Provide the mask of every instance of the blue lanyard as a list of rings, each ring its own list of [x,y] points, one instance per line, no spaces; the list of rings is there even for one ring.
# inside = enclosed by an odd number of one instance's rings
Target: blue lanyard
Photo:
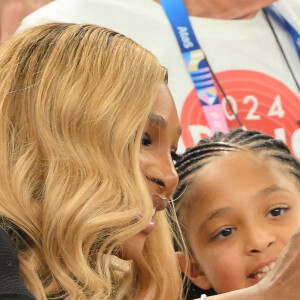
[[[209,125],[213,132],[220,130],[227,133],[228,129],[217,93],[217,90],[215,86],[212,73],[203,51],[195,35],[185,6],[183,0],[160,0],[161,3],[168,18],[178,42],[185,63],[192,80],[205,115]],[[271,5],[265,9],[269,14],[291,37],[296,48],[299,59],[300,59],[300,36],[296,29],[287,21],[274,5]]]
[[[266,7],[266,10],[271,17],[288,33],[289,33],[292,39],[297,51],[299,59],[300,59],[300,35],[297,31],[291,24],[291,23],[287,21],[284,17],[274,5],[270,5],[272,6]]]
[[[179,45],[187,69],[193,82],[198,98],[199,99],[209,126],[213,133],[219,131],[228,132],[229,130],[217,93],[216,87],[214,83],[213,76],[203,51],[200,46],[195,35],[185,6],[182,0],[161,0],[161,3],[169,20]]]
[[[173,30],[176,37],[182,53],[196,50],[201,49],[193,30],[192,26],[189,19],[188,13],[184,4],[183,0],[161,0],[161,5],[162,5],[169,20]]]
[[[161,3],[170,22],[180,47],[182,53],[195,50],[201,48],[194,33],[192,26],[189,19],[188,13],[184,4],[183,0],[161,0]],[[300,60],[300,35],[296,29],[284,17],[280,12],[274,5],[269,5],[271,6],[266,7],[266,10],[275,21],[284,29],[289,33],[292,39],[297,51]]]

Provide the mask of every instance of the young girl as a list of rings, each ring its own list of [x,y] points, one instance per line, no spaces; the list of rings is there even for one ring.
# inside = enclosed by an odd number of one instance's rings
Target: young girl
[[[205,290],[212,288],[218,293],[223,293],[251,286],[261,281],[274,266],[280,253],[300,225],[300,164],[290,153],[284,143],[271,137],[256,131],[246,131],[237,128],[228,134],[216,133],[213,137],[202,140],[194,147],[188,149],[176,163],[176,168],[179,174],[180,181],[174,197],[179,220],[191,254],[191,260],[187,261],[184,256],[180,256],[181,266],[193,283]]]

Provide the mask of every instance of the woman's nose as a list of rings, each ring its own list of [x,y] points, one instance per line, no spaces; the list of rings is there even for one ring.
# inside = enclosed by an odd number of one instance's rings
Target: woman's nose
[[[156,192],[160,193],[169,199],[173,194],[178,184],[178,175],[176,171],[171,157],[165,157],[167,158],[158,160],[156,164],[149,165],[146,169],[146,176],[151,182],[155,184],[156,188]]]

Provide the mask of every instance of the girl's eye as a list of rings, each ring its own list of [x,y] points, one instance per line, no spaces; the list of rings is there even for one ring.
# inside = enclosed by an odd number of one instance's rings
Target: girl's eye
[[[277,207],[275,208],[270,210],[269,214],[267,214],[271,217],[277,217],[282,215],[289,210],[289,207]]]
[[[148,136],[146,135],[145,134],[142,138],[141,143],[143,146],[148,146],[152,144],[152,142]]]
[[[227,228],[223,228],[221,231],[220,230],[218,234],[213,237],[214,241],[216,239],[224,239],[228,237],[233,234],[236,230],[235,228],[229,227],[225,227]]]

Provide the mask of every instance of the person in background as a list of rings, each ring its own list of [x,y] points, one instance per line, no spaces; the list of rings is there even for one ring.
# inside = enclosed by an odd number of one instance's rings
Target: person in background
[[[236,129],[227,134],[219,132],[207,139],[202,139],[197,145],[186,150],[176,162],[176,168],[179,175],[179,183],[173,198],[180,225],[191,255],[188,259],[182,254],[178,255],[181,267],[194,284],[205,290],[212,288],[218,293],[223,293],[251,286],[261,281],[275,265],[280,253],[300,226],[300,163],[291,154],[287,146],[282,142],[260,132]]]
[[[23,18],[29,14],[47,3],[51,2],[51,0],[1,0],[0,5],[0,43],[6,41],[10,36],[14,34],[16,30],[20,25]]]
[[[184,1],[195,36],[203,51],[210,68],[227,124],[230,129],[243,126],[250,130],[258,130],[285,141],[296,157],[300,160],[300,108],[299,104],[300,90],[300,60],[297,51],[300,29],[300,2],[296,0],[188,0]],[[168,68],[170,76],[169,86],[175,100],[183,130],[179,146],[179,151],[194,145],[202,138],[210,136],[213,132],[207,121],[182,55],[169,21],[159,1],[146,0],[57,0],[33,13],[24,20],[20,30],[37,24],[55,21],[63,22],[92,23],[111,28],[132,38],[157,56],[162,65]],[[283,24],[278,23],[269,10],[271,4],[284,18]],[[205,94],[210,99],[215,92],[208,89]],[[289,24],[295,29],[295,40],[291,34]],[[176,9],[180,0],[175,1],[172,9]]]

